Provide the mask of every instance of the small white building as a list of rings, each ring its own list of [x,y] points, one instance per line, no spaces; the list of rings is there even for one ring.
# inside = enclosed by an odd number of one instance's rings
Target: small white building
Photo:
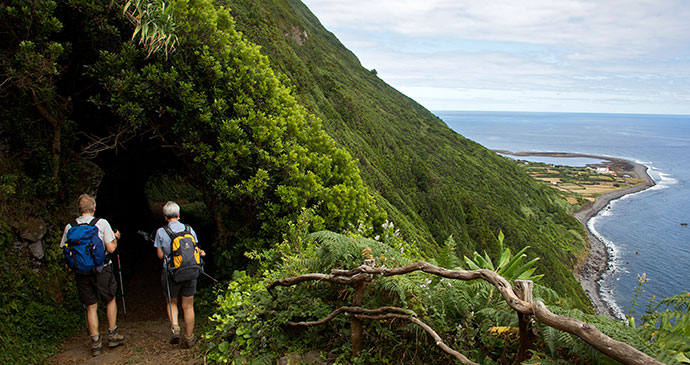
[[[595,171],[599,174],[616,175],[616,173],[608,168],[609,167],[597,167]]]

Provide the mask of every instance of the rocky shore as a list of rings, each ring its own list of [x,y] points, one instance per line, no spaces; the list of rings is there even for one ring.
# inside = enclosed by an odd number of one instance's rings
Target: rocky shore
[[[639,178],[644,179],[644,183],[627,188],[610,192],[602,195],[596,199],[593,203],[585,206],[573,214],[586,228],[590,244],[588,256],[580,267],[575,272],[584,290],[590,299],[597,314],[603,314],[616,318],[612,310],[601,298],[599,281],[604,273],[609,267],[609,255],[608,250],[604,243],[595,236],[589,229],[587,225],[588,220],[597,214],[600,210],[605,208],[611,201],[619,198],[625,195],[635,193],[646,189],[655,185],[654,181],[647,173],[647,167],[637,163],[625,160],[601,156],[577,155],[572,155],[579,157],[592,157],[599,158],[610,161],[614,164],[621,166],[631,165],[630,169],[625,169],[628,173]]]
[[[601,165],[606,165],[609,169],[622,171],[639,179],[643,179],[644,183],[602,194],[593,202],[586,205],[572,215],[583,224],[587,232],[590,245],[588,254],[583,263],[575,270],[575,274],[593,306],[597,314],[606,315],[616,318],[611,308],[601,299],[599,281],[610,265],[609,258],[609,253],[606,245],[591,232],[587,224],[588,220],[594,216],[612,201],[628,194],[632,194],[646,189],[655,185],[654,180],[648,175],[646,166],[627,160],[603,156],[557,152],[525,152],[513,153],[507,152],[507,154],[518,156],[578,157],[590,158],[608,161]]]

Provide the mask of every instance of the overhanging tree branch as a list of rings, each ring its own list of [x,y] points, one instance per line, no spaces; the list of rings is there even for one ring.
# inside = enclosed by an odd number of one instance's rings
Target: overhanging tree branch
[[[386,314],[390,312],[408,315],[417,315],[414,311],[397,307],[382,307],[375,309],[368,309],[360,307],[346,306],[342,306],[334,311],[330,314],[322,319],[317,321],[312,321],[294,322],[288,321],[287,324],[294,327],[311,327],[327,323],[339,314],[343,313],[347,315],[349,314],[366,315],[373,315]]]

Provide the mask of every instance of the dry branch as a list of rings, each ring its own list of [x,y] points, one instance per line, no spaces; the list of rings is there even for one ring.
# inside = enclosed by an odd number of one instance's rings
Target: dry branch
[[[322,319],[317,321],[291,322],[287,322],[288,325],[296,327],[310,327],[324,324],[331,320],[339,314],[343,313],[348,314],[364,314],[371,315],[386,314],[390,312],[408,315],[417,315],[414,311],[396,307],[382,307],[375,309],[368,309],[360,307],[342,306],[334,311],[330,314]]]
[[[384,320],[387,319],[402,319],[407,320],[416,324],[426,331],[430,335],[432,336],[437,346],[441,348],[445,352],[453,356],[464,364],[470,364],[477,365],[462,354],[454,350],[445,344],[440,336],[428,325],[417,318],[405,315],[390,313],[387,314],[374,316],[370,315],[355,315],[358,317],[364,319]]]
[[[443,277],[453,279],[465,280],[482,279],[494,285],[502,295],[505,301],[515,310],[523,314],[533,314],[532,309],[530,304],[518,298],[508,281],[495,272],[487,269],[471,270],[450,270],[430,264],[424,261],[420,261],[401,267],[389,269],[380,267],[372,267],[363,265],[351,270],[332,270],[332,274],[341,276],[356,275],[363,273],[372,274],[379,274],[383,276],[392,276],[405,274],[416,271],[421,271]]]
[[[365,274],[358,274],[348,278],[348,277],[339,276],[317,273],[311,273],[289,278],[276,280],[267,286],[267,291],[277,286],[291,286],[306,281],[324,281],[332,283],[347,285],[364,281],[371,281],[371,275]]]
[[[81,134],[86,137],[89,141],[82,149],[81,154],[84,157],[90,159],[94,158],[101,152],[117,148],[124,145],[125,143],[139,135],[140,133],[133,132],[134,127],[128,127],[122,124],[119,124],[105,136],[99,136],[82,132]]]
[[[535,317],[542,322],[556,329],[577,335],[597,350],[624,364],[663,364],[644,353],[625,343],[615,340],[600,332],[597,328],[590,324],[568,317],[556,315],[548,310],[544,303],[538,301],[533,304]]]

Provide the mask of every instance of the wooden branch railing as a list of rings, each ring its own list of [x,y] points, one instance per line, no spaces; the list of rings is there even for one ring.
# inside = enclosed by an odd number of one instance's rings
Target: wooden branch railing
[[[367,283],[373,280],[374,275],[389,276],[400,275],[419,271],[451,279],[465,280],[482,279],[495,286],[509,306],[518,313],[520,326],[521,343],[518,352],[518,359],[525,356],[533,341],[528,326],[532,315],[538,320],[551,327],[576,335],[597,350],[624,364],[663,364],[626,343],[612,339],[598,330],[595,326],[570,317],[555,315],[541,301],[531,302],[531,281],[516,281],[516,291],[508,281],[495,272],[487,269],[471,270],[450,270],[422,261],[396,268],[374,267],[374,260],[365,260],[365,264],[351,270],[332,270],[331,274],[312,273],[275,281],[266,287],[269,291],[277,286],[291,286],[306,281],[323,281],[331,283],[349,285],[358,288],[365,288]],[[433,337],[439,347],[465,364],[475,364],[463,355],[447,346],[433,329],[418,319],[414,312],[396,307],[382,307],[374,310],[361,308],[361,301],[364,289],[360,289],[361,297],[354,300],[352,307],[340,307],[322,320],[311,322],[287,322],[291,326],[313,326],[325,323],[341,313],[353,316],[354,320],[369,319],[405,319],[418,325]],[[360,331],[357,334],[353,333],[353,354],[356,355],[361,349],[361,326],[351,326],[352,331]],[[355,346],[356,336],[360,342]]]

